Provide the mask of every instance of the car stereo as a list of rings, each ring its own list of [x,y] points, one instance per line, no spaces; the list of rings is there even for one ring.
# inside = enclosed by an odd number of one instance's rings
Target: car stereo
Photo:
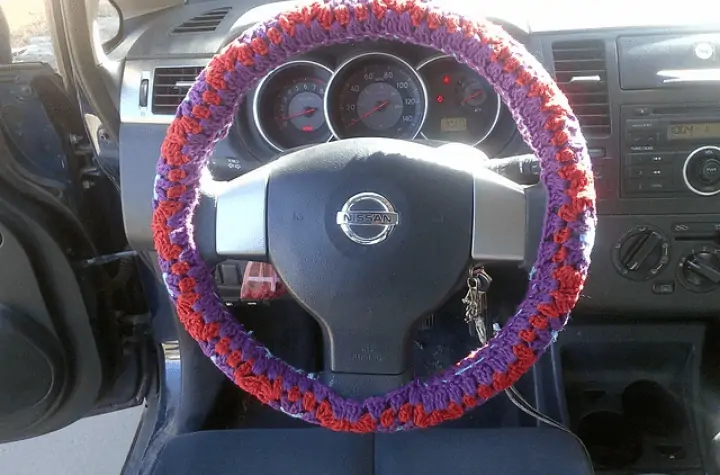
[[[700,196],[709,197],[720,193],[720,106],[677,106],[652,105],[648,106],[622,106],[623,139],[621,185],[622,197],[636,197]]]

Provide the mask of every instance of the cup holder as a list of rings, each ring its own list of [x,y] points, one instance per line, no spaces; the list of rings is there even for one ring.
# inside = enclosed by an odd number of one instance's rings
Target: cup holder
[[[611,469],[619,469],[627,467],[635,463],[642,455],[642,441],[640,431],[622,414],[609,411],[599,411],[588,414],[581,418],[577,427],[577,435],[584,443],[595,465]]]
[[[630,422],[642,432],[653,436],[671,438],[680,436],[686,425],[684,406],[664,387],[656,382],[647,380],[639,380],[627,386],[622,395],[623,412]]]

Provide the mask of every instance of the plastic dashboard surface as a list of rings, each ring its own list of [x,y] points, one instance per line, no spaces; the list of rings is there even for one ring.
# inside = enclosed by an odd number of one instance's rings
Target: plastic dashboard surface
[[[700,196],[684,191],[628,194],[627,187],[646,179],[627,174],[651,172],[681,174],[682,164],[659,170],[645,164],[636,168],[629,160],[652,159],[651,154],[630,157],[633,145],[626,141],[625,125],[639,107],[653,103],[659,110],[694,104],[706,108],[717,99],[716,88],[688,86],[651,89],[623,89],[620,78],[632,74],[619,56],[621,39],[670,36],[689,39],[719,32],[719,26],[697,24],[697,18],[681,18],[664,12],[629,9],[623,16],[610,19],[586,5],[575,15],[547,16],[530,2],[523,9],[493,4],[481,13],[499,21],[534,53],[552,74],[562,65],[556,56],[557,44],[592,45],[604,56],[604,69],[597,74],[606,85],[608,134],[587,136],[600,193],[598,207],[600,218],[590,277],[576,312],[666,316],[716,314],[720,309],[720,285],[712,285],[698,293],[699,286],[688,284],[685,265],[708,246],[717,246],[719,233],[683,234],[676,231],[699,225],[712,230],[720,220],[720,200],[715,196]],[[136,249],[151,250],[151,192],[157,154],[172,115],[153,114],[151,104],[139,108],[138,98],[144,86],[152,94],[154,74],[159,68],[203,68],[213,53],[254,23],[289,6],[290,2],[273,3],[208,1],[171,9],[158,15],[136,35],[130,35],[121,93],[120,163],[124,220],[129,241]],[[231,178],[277,157],[278,148],[262,134],[253,112],[254,94],[248,96],[239,110],[235,126],[227,138],[218,143],[210,166],[219,178]],[[296,60],[321,64],[331,79],[349,58],[368,52],[392,54],[415,70],[438,53],[407,44],[367,42],[320,49]],[[496,125],[478,146],[492,156],[507,156],[529,152],[516,133],[510,115],[501,111]],[[202,13],[224,7],[229,11],[213,33],[174,35],[173,28]],[[276,118],[275,109],[306,118],[320,117],[302,114],[321,105],[317,98],[295,102],[290,96],[282,105],[270,104],[263,109],[272,111],[270,119]],[[673,52],[677,57],[664,60],[681,65],[693,48]],[[720,68],[720,53],[699,67]],[[633,262],[638,247],[654,262]],[[682,161],[685,148],[666,152]],[[380,101],[365,103],[366,113],[375,106],[388,107]],[[648,234],[632,234],[639,229],[650,229],[652,241],[644,241]],[[281,87],[277,94],[269,93],[270,102],[283,93]],[[438,97],[427,93],[426,105]],[[720,120],[720,113],[712,112],[710,118]],[[445,124],[450,130],[458,123],[451,121]],[[422,140],[422,126],[417,131],[417,140]],[[637,265],[641,273],[627,268]],[[313,123],[299,123],[299,129]],[[442,76],[429,79],[442,82]],[[296,83],[301,88],[310,83]]]

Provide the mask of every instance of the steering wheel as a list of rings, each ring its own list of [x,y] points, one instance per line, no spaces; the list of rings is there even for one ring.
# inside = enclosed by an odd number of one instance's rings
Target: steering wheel
[[[595,227],[595,194],[587,146],[567,100],[543,67],[499,26],[445,11],[421,0],[329,0],[303,5],[258,25],[215,56],[195,82],[168,129],[157,167],[152,228],[164,280],[182,324],[206,354],[235,384],[268,405],[291,416],[337,431],[388,432],[429,427],[460,416],[516,382],[540,357],[566,323],[582,289],[587,274]],[[324,45],[379,38],[394,40],[435,48],[470,66],[489,81],[508,106],[525,140],[539,159],[548,197],[543,228],[526,298],[501,331],[488,343],[438,375],[409,382],[409,335],[416,320],[440,306],[458,287],[473,262],[520,262],[526,254],[531,207],[522,187],[488,170],[469,147],[446,153],[422,144],[371,138],[336,141],[293,152],[234,180],[215,196],[214,206],[200,206],[200,178],[216,142],[226,134],[243,96],[267,73],[291,57]],[[271,262],[294,298],[321,323],[325,342],[325,371],[321,376],[306,374],[275,357],[231,315],[217,295],[211,264],[202,257],[211,255]],[[382,393],[361,399],[346,397]]]

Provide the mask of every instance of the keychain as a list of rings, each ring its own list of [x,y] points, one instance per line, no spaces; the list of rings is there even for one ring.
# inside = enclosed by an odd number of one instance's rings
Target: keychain
[[[465,306],[465,322],[472,326],[471,331],[473,327],[477,336],[483,344],[487,342],[486,317],[487,308],[486,293],[492,281],[492,280],[482,267],[470,269],[467,281],[468,291],[462,302]]]

